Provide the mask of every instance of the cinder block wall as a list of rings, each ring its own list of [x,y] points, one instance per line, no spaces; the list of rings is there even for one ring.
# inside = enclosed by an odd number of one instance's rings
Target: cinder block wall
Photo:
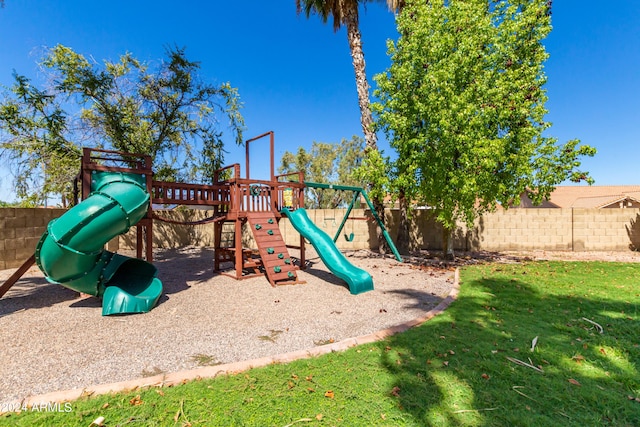
[[[19,267],[27,259],[34,253],[37,244],[42,235],[46,230],[47,225],[51,220],[60,216],[67,210],[63,209],[51,209],[11,208],[0,208],[0,269],[6,269]]]
[[[454,234],[454,247],[458,250],[486,250],[490,251],[525,250],[613,251],[640,250],[640,209],[513,209],[488,214],[477,220],[473,229],[460,225]],[[65,209],[0,208],[0,269],[18,268],[33,252],[49,221],[62,215]],[[191,245],[200,246],[214,246],[214,223],[193,226],[177,225],[154,221],[154,247],[173,248]],[[442,230],[435,221],[431,210],[414,211],[410,220],[412,224],[410,250],[422,249],[439,250],[442,246]],[[348,219],[336,245],[342,250],[363,249],[375,249],[377,245],[374,221]],[[345,210],[308,210],[311,220],[333,238],[345,212]],[[209,217],[211,212],[198,210],[162,212],[165,217],[181,221],[195,221]],[[300,236],[284,217],[280,222],[280,229],[287,244],[299,245]],[[109,250],[117,250],[119,244],[124,248],[135,248],[135,227],[128,233],[109,243]],[[398,211],[386,210],[386,220],[391,237],[395,239],[398,225]],[[251,231],[246,226],[243,232],[243,243],[245,247],[255,247]],[[222,240],[228,244],[233,237],[233,226],[225,223]],[[365,218],[365,210],[353,210],[350,218]],[[354,233],[353,241],[347,241],[344,236]]]
[[[608,251],[640,250],[640,209],[573,209],[573,250],[580,251],[593,251],[597,250]]]
[[[546,250],[573,250],[572,235],[572,209],[514,209],[505,211],[498,211],[484,216],[475,222],[478,238],[470,248],[475,250],[486,250],[490,251],[539,249]]]
[[[376,233],[375,228],[370,221],[365,220],[365,211],[361,209],[353,209],[341,232],[336,241],[336,246],[342,250],[355,250],[373,247],[375,240]],[[313,223],[328,234],[331,238],[335,237],[346,211],[342,209],[320,209],[316,210],[308,210],[307,212],[310,219]],[[286,243],[290,245],[299,245],[300,239],[300,235],[292,226],[287,218],[283,218],[280,222],[280,229]],[[350,242],[346,237],[350,237],[353,232],[353,238]]]
[[[156,248],[177,248],[191,245],[196,246],[213,246],[214,242],[213,223],[197,225],[181,225],[158,221],[153,221],[153,246]],[[184,222],[196,222],[210,217],[213,213],[203,210],[197,210],[181,209],[172,211],[161,211],[155,212],[160,216],[170,220]],[[132,227],[128,232],[120,237],[120,247],[127,249],[134,249],[136,245],[136,228]]]
[[[527,250],[623,251],[640,247],[640,209],[514,209],[488,214],[477,220],[474,228],[470,229],[460,223],[453,236],[454,247],[458,250],[516,251]],[[214,239],[214,224],[186,226],[154,222],[154,247],[172,248],[190,245],[212,246]],[[361,219],[366,217],[366,210],[359,209],[352,212],[336,242],[340,250],[375,249],[377,245],[375,222]],[[411,218],[410,250],[424,249],[437,250],[442,249],[442,228],[436,222],[430,210],[414,211]],[[333,238],[346,211],[338,209],[308,210],[311,221]],[[280,222],[280,229],[286,244],[299,245],[300,235],[284,217]],[[168,218],[180,220],[197,220],[211,216],[207,211],[186,211],[180,212],[169,212],[161,214]],[[386,222],[389,233],[394,240],[397,235],[399,215],[397,210],[386,210]],[[243,244],[247,247],[255,247],[251,231],[246,226],[243,230]],[[226,223],[222,241],[230,242],[233,237],[233,225]],[[122,242],[127,248],[135,245],[135,235],[131,231]],[[344,236],[355,235],[350,242]]]
[[[443,229],[437,222],[432,211],[428,210],[415,210],[408,219],[410,223],[409,250],[431,249],[429,250],[441,249],[443,245]],[[473,235],[464,224],[459,224],[452,236],[454,248],[458,250],[469,250]],[[398,231],[400,217],[398,209],[392,210],[387,209],[385,212],[385,225],[388,230],[391,237],[395,242]],[[377,244],[375,238],[372,244]]]
[[[179,225],[154,220],[153,229],[153,241],[154,247],[165,248],[176,248],[190,245],[201,246],[214,246],[214,228],[220,225],[212,223],[192,226],[188,225]],[[336,245],[343,250],[368,248],[375,239],[375,228],[369,221],[363,220],[349,219],[346,223]],[[311,220],[333,238],[345,213],[345,210],[309,210],[308,214]],[[177,221],[197,221],[212,216],[211,211],[195,210],[182,210],[158,213],[164,218]],[[290,245],[300,245],[300,236],[287,219],[283,217],[280,221],[280,228],[284,241]],[[121,247],[129,249],[135,248],[136,240],[136,231],[133,227],[129,232],[121,237]],[[228,246],[232,245],[234,228],[232,223],[225,223],[222,235],[223,245]],[[247,225],[243,228],[243,243],[245,247],[255,247],[255,242],[251,231]],[[364,210],[353,210],[350,216],[352,218],[364,218]],[[350,242],[343,235],[350,236],[353,232],[354,237]]]

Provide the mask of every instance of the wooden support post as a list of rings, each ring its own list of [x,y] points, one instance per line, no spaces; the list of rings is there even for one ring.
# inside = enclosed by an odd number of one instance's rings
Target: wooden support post
[[[235,222],[235,237],[234,235],[235,243],[235,259],[236,279],[241,279],[242,277],[244,262],[243,258],[242,235],[242,228],[243,222],[239,217]]]
[[[306,269],[305,243],[304,237],[300,235],[300,269]],[[305,203],[305,186],[301,187],[298,187],[297,194],[297,201],[299,209],[305,207],[304,201]],[[299,172],[299,183],[304,184],[304,172]]]
[[[214,271],[220,271],[221,251],[222,232],[224,225],[224,221],[214,223]]]
[[[300,239],[300,268],[304,270],[305,268],[306,270],[306,265],[305,246],[305,240],[303,236],[301,234]]]
[[[146,261],[152,264],[153,260],[153,219],[149,218],[145,228],[146,228]]]
[[[136,223],[136,257],[139,259],[144,259],[149,262],[153,262],[153,218],[145,218]]]
[[[18,281],[35,262],[35,254],[33,254],[8,278],[0,287],[0,298]]]
[[[92,163],[91,158],[91,148],[83,148],[83,153],[81,169],[82,191],[81,199],[84,200],[88,198],[91,192],[91,182],[92,172],[91,167]]]
[[[141,222],[136,223],[136,256],[138,259],[142,259],[143,234],[143,227]]]

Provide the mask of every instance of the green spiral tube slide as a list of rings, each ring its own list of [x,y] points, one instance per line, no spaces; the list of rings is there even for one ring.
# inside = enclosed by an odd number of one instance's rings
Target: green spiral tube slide
[[[146,189],[144,176],[136,174],[119,172],[93,172],[92,177],[92,191],[89,197],[57,219],[50,222],[36,249],[36,262],[48,281],[76,291],[97,296],[103,299],[102,315],[148,312],[155,306],[162,292],[162,282],[156,278],[157,268],[146,261],[127,257],[104,250],[105,244],[113,238],[124,233],[144,217],[149,205],[150,197]]]

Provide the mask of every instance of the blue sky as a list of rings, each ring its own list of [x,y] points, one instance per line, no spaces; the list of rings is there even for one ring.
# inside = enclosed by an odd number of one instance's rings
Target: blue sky
[[[12,71],[38,79],[37,61],[46,47],[62,44],[99,61],[106,59],[115,60],[124,52],[130,52],[139,59],[149,61],[162,59],[166,46],[186,47],[187,58],[200,62],[202,79],[212,83],[228,81],[238,89],[243,102],[248,138],[273,129],[276,136],[276,168],[283,151],[295,151],[299,146],[309,147],[313,141],[332,142],[362,134],[353,73],[345,31],[333,32],[331,25],[323,25],[317,17],[296,16],[295,0],[226,2],[185,0],[181,2],[115,0],[108,2],[79,1],[5,0],[5,7],[0,10],[0,86],[12,85]],[[548,135],[559,137],[560,142],[575,138],[598,149],[597,157],[584,160],[584,168],[590,171],[598,185],[640,184],[639,168],[640,116],[640,1],[624,0],[612,3],[571,0],[556,0],[553,4],[553,30],[545,43],[550,56],[546,64],[549,119],[553,125]],[[387,69],[386,40],[396,38],[394,16],[381,4],[370,4],[360,14],[368,78]],[[266,159],[266,143],[252,147],[252,177],[267,178],[268,169],[261,159]],[[10,200],[11,179],[6,165],[0,165],[0,200]],[[228,143],[227,163],[240,162],[244,167],[244,149],[238,149]],[[389,152],[383,136],[379,146]]]

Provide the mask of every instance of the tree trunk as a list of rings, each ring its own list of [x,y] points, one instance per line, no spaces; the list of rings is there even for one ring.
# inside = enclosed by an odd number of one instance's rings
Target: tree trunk
[[[399,252],[404,255],[408,254],[410,249],[410,236],[409,229],[410,231],[408,216],[408,204],[406,199],[404,190],[401,189],[399,193],[399,223],[397,236],[396,241],[396,245]]]
[[[361,125],[365,138],[366,150],[378,150],[377,143],[377,136],[373,129],[373,119],[370,107],[369,90],[369,85],[366,75],[364,53],[363,54],[361,34],[359,30],[358,2],[346,2],[344,10],[344,21],[347,27],[347,34],[356,81],[356,86],[361,117]],[[375,209],[382,222],[385,221],[383,200],[377,198],[372,200]],[[376,231],[378,243],[378,250],[381,254],[385,252],[385,247],[384,240],[381,228],[377,227]]]
[[[346,24],[347,30],[347,34],[353,66],[355,74],[357,94],[361,117],[361,125],[365,138],[366,150],[378,150],[377,143],[377,136],[373,128],[373,119],[370,107],[369,90],[370,89],[366,75],[364,54],[362,47],[362,39],[359,29],[358,2],[353,2],[347,1],[344,6],[343,13],[343,20]],[[372,201],[375,209],[383,224],[385,220],[383,199],[375,198]],[[385,252],[385,241],[380,227],[376,227],[376,231],[378,244],[378,250],[381,254]]]
[[[387,247],[383,232],[381,227],[376,224],[376,237],[377,241],[378,253],[385,254]],[[373,206],[383,225],[385,224],[385,209],[383,203],[376,199],[371,199]]]
[[[350,50],[356,81],[358,100],[361,116],[361,123],[367,148],[377,150],[377,137],[373,129],[373,120],[370,107],[369,90],[369,85],[366,75],[364,54],[362,48],[362,41],[359,29],[358,6],[358,2],[346,2],[344,10],[344,18],[347,28],[347,33]]]
[[[453,229],[443,228],[443,259],[448,260],[454,260],[455,256],[453,244]]]

